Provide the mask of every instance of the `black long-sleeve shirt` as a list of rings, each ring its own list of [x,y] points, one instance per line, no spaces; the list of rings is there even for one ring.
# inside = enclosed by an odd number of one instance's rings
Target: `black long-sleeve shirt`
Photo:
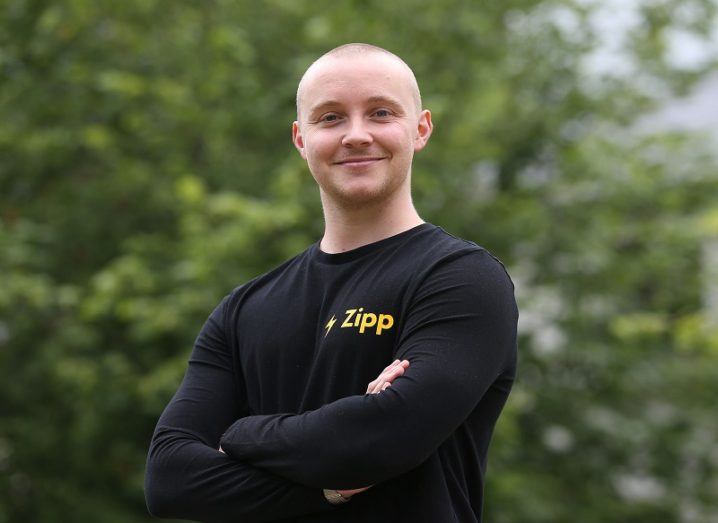
[[[236,288],[213,312],[197,338],[184,381],[159,420],[149,452],[145,491],[149,508],[155,515],[205,520],[312,522],[480,522],[488,441],[515,379],[517,310],[511,281],[502,264],[482,247],[455,237],[427,222],[392,237],[339,254],[324,254],[317,243],[272,271]],[[394,359],[408,359],[411,367],[381,394],[364,394],[368,384]],[[324,500],[322,488],[356,488],[374,485],[338,508]],[[216,451],[220,443],[226,455]]]

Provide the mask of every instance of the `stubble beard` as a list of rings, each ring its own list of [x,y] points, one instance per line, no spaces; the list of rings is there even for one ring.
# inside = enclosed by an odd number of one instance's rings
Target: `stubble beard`
[[[346,188],[330,183],[319,183],[321,198],[324,207],[330,206],[343,211],[354,211],[381,207],[393,199],[408,181],[409,172],[399,176],[390,174],[382,179],[380,184],[374,187],[366,188]]]

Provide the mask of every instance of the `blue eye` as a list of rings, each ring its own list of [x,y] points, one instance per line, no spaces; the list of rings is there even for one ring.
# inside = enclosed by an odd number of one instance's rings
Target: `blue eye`
[[[385,109],[380,109],[374,112],[375,115],[381,117],[386,117],[391,115],[390,111]]]

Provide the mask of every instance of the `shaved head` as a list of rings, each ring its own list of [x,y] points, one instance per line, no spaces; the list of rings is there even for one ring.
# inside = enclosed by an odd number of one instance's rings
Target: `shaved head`
[[[411,92],[415,108],[417,114],[421,112],[422,106],[420,91],[414,74],[410,67],[398,56],[383,48],[369,44],[363,43],[348,43],[335,48],[327,52],[310,65],[302,77],[299,83],[296,96],[297,118],[299,121],[307,82],[307,78],[311,77],[311,73],[321,64],[329,60],[359,57],[365,56],[369,54],[378,54],[387,56],[396,61],[406,71],[406,79]]]

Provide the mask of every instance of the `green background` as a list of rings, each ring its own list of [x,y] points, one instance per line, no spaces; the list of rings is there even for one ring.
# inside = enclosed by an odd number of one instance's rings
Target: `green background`
[[[716,65],[716,56],[694,68],[669,61],[670,38],[677,30],[700,39],[716,27],[716,2],[695,0],[636,1],[639,22],[623,41],[621,53],[634,71],[596,71],[585,65],[609,34],[592,22],[601,1],[306,1],[0,0],[0,522],[148,522],[142,491],[145,456],[154,424],[182,377],[194,337],[210,311],[230,289],[285,260],[321,237],[323,223],[316,185],[289,141],[296,85],[305,67],[327,49],[353,40],[374,43],[401,55],[414,68],[436,128],[429,146],[414,162],[414,201],[423,218],[482,245],[504,261],[516,283],[520,311],[520,370],[515,389],[498,425],[490,453],[485,513],[488,523],[718,522],[718,160],[707,137],[640,124],[668,95],[684,93]],[[609,15],[608,26],[621,20],[618,12]]]

